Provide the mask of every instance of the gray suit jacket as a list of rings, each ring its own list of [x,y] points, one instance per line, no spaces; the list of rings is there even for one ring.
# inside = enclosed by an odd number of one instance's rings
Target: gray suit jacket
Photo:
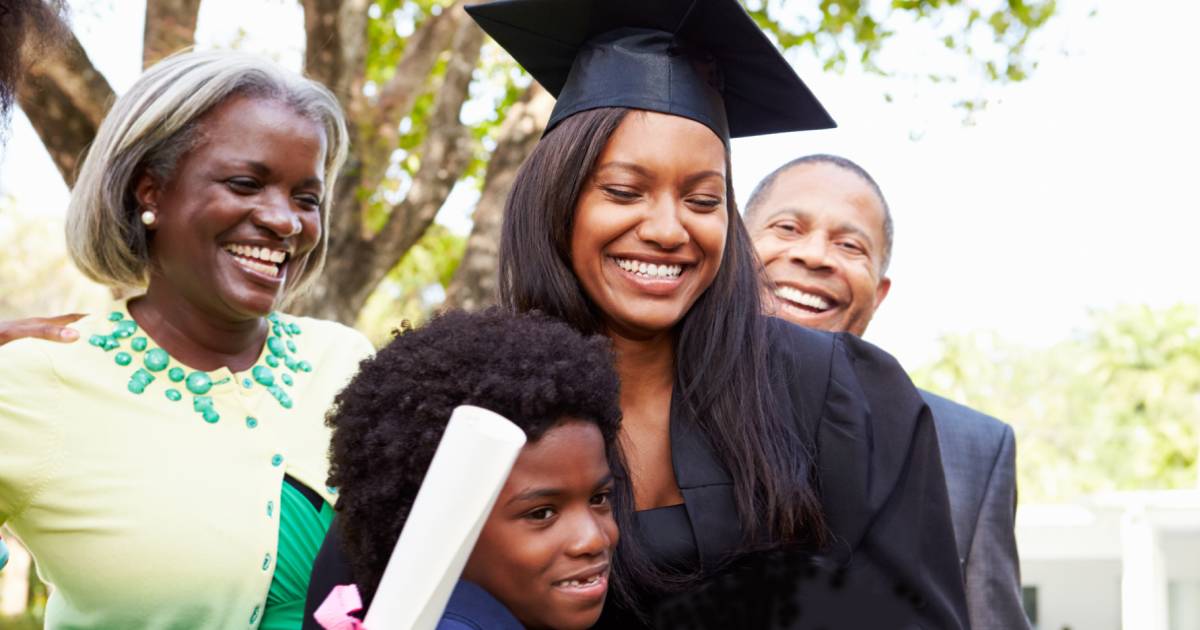
[[[1014,531],[1016,495],[1014,434],[1011,427],[997,419],[923,390],[922,395],[932,411],[942,458],[959,557],[963,567],[971,627],[975,630],[1001,630],[1026,629],[1030,627],[1022,606],[1018,556]]]

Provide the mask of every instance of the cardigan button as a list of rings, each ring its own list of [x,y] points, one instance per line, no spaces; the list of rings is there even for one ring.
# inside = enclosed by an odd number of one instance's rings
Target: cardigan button
[[[250,617],[249,622],[252,625],[256,623],[261,606],[260,605],[256,605]]]
[[[264,557],[262,565],[262,570],[267,571],[270,565],[271,560],[271,556],[268,552]]]
[[[283,456],[279,454],[275,454],[271,459],[272,466],[278,467],[283,461]]]

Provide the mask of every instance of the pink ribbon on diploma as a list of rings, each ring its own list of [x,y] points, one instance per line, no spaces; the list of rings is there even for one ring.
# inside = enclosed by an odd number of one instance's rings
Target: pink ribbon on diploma
[[[361,597],[356,585],[336,585],[327,597],[314,613],[315,620],[326,630],[367,630],[362,622],[351,614],[362,609]]]

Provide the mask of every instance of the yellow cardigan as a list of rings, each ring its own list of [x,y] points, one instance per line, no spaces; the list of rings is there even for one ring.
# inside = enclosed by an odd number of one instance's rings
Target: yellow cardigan
[[[124,303],[115,303],[110,311],[79,320],[80,341],[69,345],[26,339],[0,347],[0,524],[6,523],[34,554],[41,578],[54,587],[46,609],[46,628],[256,628],[274,571],[282,477],[288,473],[332,502],[334,492],[326,487],[329,432],[322,421],[333,399],[373,349],[364,336],[338,323],[279,315],[255,369],[235,374],[224,368],[205,375],[169,359],[130,319]]]

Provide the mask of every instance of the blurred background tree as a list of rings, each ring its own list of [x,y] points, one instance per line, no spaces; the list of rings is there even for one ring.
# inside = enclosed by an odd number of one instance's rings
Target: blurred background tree
[[[939,360],[912,373],[918,385],[1005,420],[1014,427],[1018,443],[1018,481],[1021,500],[1035,502],[1069,499],[1093,492],[1111,490],[1200,488],[1197,460],[1200,449],[1200,311],[1192,304],[1162,309],[1134,305],[1093,313],[1090,323],[1073,338],[1043,349],[1022,348],[1005,342],[993,334],[974,334],[944,338]]]
[[[11,319],[35,314],[73,312],[83,305],[103,300],[107,292],[102,287],[89,283],[61,253],[64,227],[61,219],[48,219],[17,213],[10,198],[0,197],[0,242],[6,245],[0,248],[0,278],[4,278],[3,289],[0,293],[0,319]]]
[[[446,305],[477,308],[494,302],[498,234],[504,197],[521,162],[539,137],[553,101],[476,28],[456,1],[444,0],[302,0],[306,39],[305,72],[329,86],[347,109],[353,137],[352,152],[336,194],[331,228],[329,265],[317,288],[291,307],[293,311],[358,324],[377,338],[395,322],[385,322],[389,309],[418,321],[444,298]],[[920,24],[987,82],[1004,83],[1023,80],[1037,65],[1025,53],[1025,42],[1055,14],[1055,0],[1011,0],[970,4],[957,0],[898,0],[867,2],[859,0],[745,0],[746,8],[784,50],[818,59],[828,71],[840,71],[853,62],[875,73],[920,76],[939,82],[959,78],[914,67],[886,67],[878,61],[898,29]],[[73,39],[40,55],[20,93],[20,102],[67,184],[115,93],[78,42]],[[146,3],[143,65],[192,45],[202,0],[164,0]],[[457,185],[477,192],[472,232],[463,244],[450,247],[447,233],[429,230],[438,212]],[[963,93],[963,107],[972,107],[981,97]],[[421,278],[404,274],[419,270],[430,272]],[[20,313],[47,312],[33,307]],[[434,263],[426,254],[445,257]]]

